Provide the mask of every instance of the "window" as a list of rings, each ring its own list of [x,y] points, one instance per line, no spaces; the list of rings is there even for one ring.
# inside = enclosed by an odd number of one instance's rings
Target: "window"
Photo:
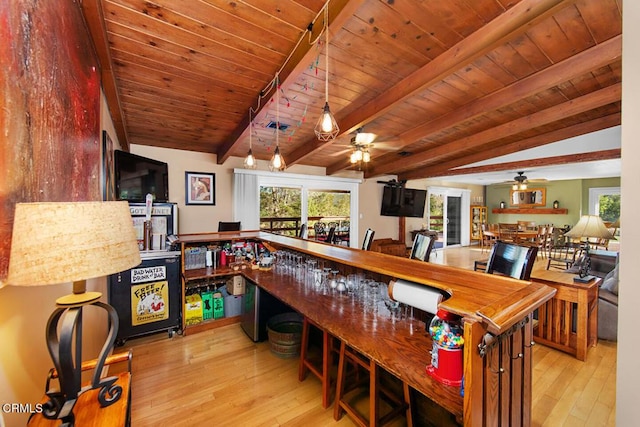
[[[234,169],[234,219],[242,221],[244,229],[269,229],[264,221],[259,218],[272,217],[274,231],[293,236],[302,223],[307,223],[309,237],[314,236],[313,224],[321,218],[337,222],[339,228],[335,231],[341,231],[340,239],[344,244],[357,245],[358,239],[358,185],[362,180],[354,179],[284,173],[274,173],[263,171]]]
[[[295,236],[301,224],[301,207],[302,193],[300,188],[274,187],[260,187],[260,229],[290,236]]]
[[[599,215],[605,223],[614,222],[620,217],[620,187],[603,187],[601,188],[589,188],[589,214],[594,215]]]

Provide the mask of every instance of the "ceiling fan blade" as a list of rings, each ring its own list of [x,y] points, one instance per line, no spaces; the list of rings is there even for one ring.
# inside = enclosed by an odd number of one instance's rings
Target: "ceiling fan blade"
[[[349,153],[353,150],[350,148],[345,148],[345,149],[338,151],[335,152],[327,155],[330,157],[336,157],[341,156],[345,154]]]

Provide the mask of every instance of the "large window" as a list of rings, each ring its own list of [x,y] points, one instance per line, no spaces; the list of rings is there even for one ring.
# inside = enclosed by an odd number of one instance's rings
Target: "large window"
[[[260,187],[260,229],[291,236],[295,236],[301,224],[302,212],[302,193],[300,188],[274,187]]]
[[[259,171],[236,169],[234,183],[234,218],[241,221],[245,230],[258,228],[288,235],[295,235],[302,224],[307,223],[309,238],[315,238],[315,224],[319,222],[328,227],[336,225],[336,234],[342,243],[352,245],[358,242],[358,189],[359,179],[340,178]]]
[[[605,223],[613,223],[620,217],[620,187],[603,187],[601,188],[593,188],[589,189],[589,214],[594,215],[599,215]]]

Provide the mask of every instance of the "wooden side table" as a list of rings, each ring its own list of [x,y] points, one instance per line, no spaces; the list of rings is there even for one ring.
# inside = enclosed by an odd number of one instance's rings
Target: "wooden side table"
[[[99,389],[90,390],[82,394],[79,398],[74,407],[73,412],[75,416],[75,426],[112,427],[128,426],[130,422],[130,395],[131,375],[128,371],[117,375],[118,379],[116,383],[122,387],[122,396],[118,401],[107,407],[103,408],[99,404],[97,394],[98,396]],[[27,424],[30,427],[51,427],[60,425],[60,421],[47,419],[40,413],[36,413],[29,420]],[[48,400],[46,398],[41,401],[42,404]]]
[[[574,355],[579,360],[586,360],[588,348],[597,345],[598,313],[598,292],[601,278],[596,277],[587,283],[573,282],[574,275],[560,271],[542,270],[535,270],[531,276],[531,280],[553,287],[557,290],[554,297],[538,309],[538,324],[534,331],[534,341]]]
[[[75,404],[73,410],[75,421],[74,425],[78,427],[84,426],[99,427],[121,427],[130,425],[131,375],[131,351],[120,353],[107,357],[105,366],[127,361],[127,371],[110,374],[109,377],[117,377],[115,384],[122,388],[121,396],[115,403],[102,408],[98,400],[99,388],[89,390],[81,394]],[[42,413],[34,413],[26,424],[30,427],[52,427],[61,425],[61,420],[46,419]],[[94,369],[96,365],[96,360],[82,362],[82,371]],[[49,373],[49,378],[47,382],[47,388],[49,388],[49,380],[57,378],[57,372],[53,368]],[[49,399],[45,396],[40,403],[44,404]]]

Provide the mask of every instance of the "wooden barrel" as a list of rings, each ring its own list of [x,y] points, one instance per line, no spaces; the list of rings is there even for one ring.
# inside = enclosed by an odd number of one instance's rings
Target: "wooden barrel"
[[[267,323],[267,329],[271,352],[280,358],[290,358],[299,356],[303,320],[302,316],[297,313],[283,313],[270,318]]]

